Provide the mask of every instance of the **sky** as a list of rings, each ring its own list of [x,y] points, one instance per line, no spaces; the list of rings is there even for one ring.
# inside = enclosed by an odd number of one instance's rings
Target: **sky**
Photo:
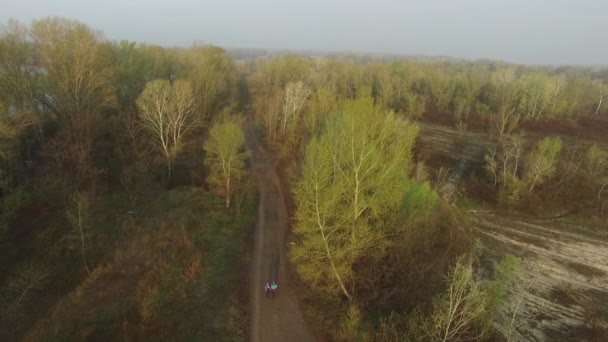
[[[196,41],[227,47],[238,47],[327,51],[395,53],[414,55],[441,55],[470,59],[490,58],[525,64],[578,65],[608,65],[608,0],[298,0],[78,0],[0,0],[0,22],[5,23],[10,17],[26,23],[48,16],[60,16],[79,20],[103,32],[108,39],[117,40],[124,39],[168,46],[188,46]]]

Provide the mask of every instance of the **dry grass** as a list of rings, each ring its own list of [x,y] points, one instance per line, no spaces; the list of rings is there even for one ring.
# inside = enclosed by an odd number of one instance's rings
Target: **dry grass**
[[[167,192],[161,191],[150,195],[136,216],[125,214],[123,196],[118,194],[98,199],[95,210],[95,239],[91,249],[91,275],[83,271],[78,250],[72,248],[72,240],[66,234],[62,208],[39,213],[43,218],[32,217],[32,222],[43,221],[27,237],[15,242],[14,249],[3,251],[2,259],[5,266],[0,274],[0,298],[4,294],[7,280],[15,274],[22,261],[52,266],[48,283],[38,291],[32,291],[32,299],[20,310],[16,325],[3,318],[0,322],[0,340],[129,340],[168,339],[191,340],[215,340],[240,336],[237,340],[245,340],[247,327],[247,296],[225,296],[247,286],[242,273],[243,265],[235,264],[245,253],[245,234],[251,226],[255,209],[249,198],[244,202],[242,214],[238,216],[224,209],[222,200],[204,191],[179,188]]]
[[[187,288],[195,282],[203,267],[203,259],[200,251],[195,245],[190,235],[183,226],[177,227],[163,222],[159,228],[153,230],[148,227],[131,227],[134,233],[119,246],[111,258],[94,269],[91,275],[67,296],[58,301],[47,317],[38,322],[30,331],[26,339],[35,341],[44,340],[46,336],[77,336],[78,334],[95,335],[100,333],[98,322],[103,321],[110,326],[100,329],[130,331],[129,335],[141,338],[150,333],[150,325],[154,325],[163,304],[163,297],[175,297],[179,300],[187,299]],[[182,271],[177,284],[172,284],[172,291],[167,289],[167,279],[176,268]],[[138,313],[137,317],[128,317],[133,308]]]
[[[40,318],[26,328],[20,339],[34,341],[63,339],[126,340],[168,339],[189,340],[216,340],[223,337],[242,341],[246,335],[246,305],[236,298],[221,296],[228,291],[237,293],[237,287],[247,285],[231,279],[236,276],[235,263],[244,251],[243,233],[251,226],[255,207],[250,203],[246,204],[242,215],[238,217],[224,210],[222,200],[207,193],[174,190],[160,195],[147,217],[139,219],[127,217],[117,222],[111,235],[103,236],[105,243],[89,277],[85,275],[71,290],[58,297],[49,296],[47,300],[53,301],[44,312],[37,312]]]

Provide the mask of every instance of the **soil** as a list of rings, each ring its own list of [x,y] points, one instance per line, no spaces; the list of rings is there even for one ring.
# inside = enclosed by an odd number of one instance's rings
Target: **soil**
[[[288,231],[288,217],[283,192],[279,178],[276,172],[276,163],[270,159],[257,140],[252,123],[247,123],[245,128],[247,146],[250,151],[253,172],[258,181],[259,200],[256,230],[254,236],[254,250],[251,274],[250,331],[250,340],[254,342],[263,341],[314,341],[315,339],[301,312],[293,289],[289,284],[289,277],[287,273],[289,268],[285,245]],[[276,296],[266,296],[264,289],[264,284],[276,281],[278,289]]]
[[[472,216],[479,237],[486,248],[488,259],[495,262],[505,255],[510,254],[520,258],[522,265],[517,275],[516,285],[511,294],[511,303],[505,307],[497,321],[499,331],[506,337],[511,333],[511,340],[520,341],[586,341],[590,338],[584,333],[591,328],[589,318],[595,316],[608,318],[608,306],[605,301],[608,296],[608,231],[580,225],[575,222],[564,220],[542,221],[526,219],[516,219],[496,214],[475,212]],[[608,321],[604,320],[601,324],[605,325]]]

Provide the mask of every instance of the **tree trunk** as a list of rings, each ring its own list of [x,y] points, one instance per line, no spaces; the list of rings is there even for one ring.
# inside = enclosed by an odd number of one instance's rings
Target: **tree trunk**
[[[528,195],[531,195],[531,193],[535,185],[535,183],[537,179],[537,178],[536,176],[533,180],[532,184],[529,190]]]
[[[331,252],[329,248],[327,237],[325,233],[324,227],[321,220],[318,205],[318,200],[315,200],[315,206],[317,219],[317,223],[321,233],[327,257],[330,263],[331,269],[332,267],[332,272],[336,278],[341,289],[343,293],[348,299],[352,304],[352,297],[346,288],[338,271],[334,263],[333,258]],[[318,189],[315,190],[318,192]]]
[[[599,209],[601,197],[601,195],[603,191],[607,184],[602,184],[602,186],[599,191],[598,194],[597,198],[598,206],[597,204],[598,208]]]
[[[226,187],[226,201],[225,206],[227,210],[229,208],[231,203],[230,202],[231,193],[230,192],[230,177],[227,178]]]
[[[81,249],[82,259],[83,265],[87,273],[90,275],[91,273],[90,269],[88,267],[86,259],[85,248],[85,238],[84,231],[82,225],[81,202],[77,204],[78,208],[78,225],[81,237]]]

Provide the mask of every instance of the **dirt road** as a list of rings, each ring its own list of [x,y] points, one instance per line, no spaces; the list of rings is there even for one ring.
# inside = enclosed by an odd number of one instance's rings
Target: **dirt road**
[[[251,341],[258,342],[288,341],[292,342],[307,341],[314,341],[314,337],[301,313],[293,291],[289,286],[286,271],[287,258],[285,250],[285,240],[288,228],[287,221],[287,213],[283,194],[273,161],[269,157],[258,142],[252,124],[248,123],[245,128],[247,146],[252,155],[252,168],[258,181],[259,193],[259,202],[256,229],[254,241],[254,251],[251,274],[251,297],[250,310],[251,314],[250,331]],[[275,281],[279,284],[277,297],[266,298],[264,291],[264,283]]]
[[[480,237],[494,261],[507,254],[518,256],[523,263],[521,271],[518,275],[518,285],[511,294],[512,302],[501,314],[498,328],[505,337],[511,334],[511,340],[520,341],[583,341],[591,339],[589,335],[589,323],[593,320],[602,325],[608,321],[608,232],[605,225],[583,225],[564,220],[541,221],[516,219],[498,215],[477,213],[472,217]]]

